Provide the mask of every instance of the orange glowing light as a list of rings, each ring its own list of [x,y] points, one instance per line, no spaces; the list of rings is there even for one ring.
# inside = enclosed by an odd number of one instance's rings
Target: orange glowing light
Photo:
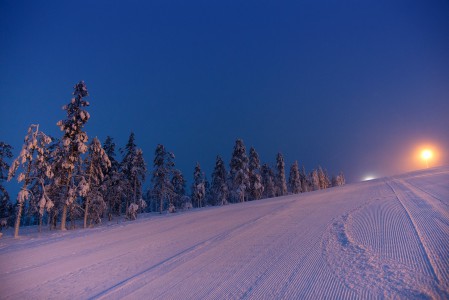
[[[436,167],[449,162],[447,159],[449,158],[443,149],[445,149],[436,141],[423,140],[419,141],[413,141],[409,144],[404,144],[404,149],[408,148],[411,149],[408,156],[404,154],[403,158],[398,165],[401,167],[404,172],[426,168],[431,168]]]
[[[426,167],[429,168],[428,160],[431,158],[432,158],[433,154],[431,150],[427,149],[426,149],[421,152],[421,156],[426,162]]]
[[[426,149],[422,151],[421,155],[424,160],[427,160],[431,158],[432,156],[432,151],[428,149]]]

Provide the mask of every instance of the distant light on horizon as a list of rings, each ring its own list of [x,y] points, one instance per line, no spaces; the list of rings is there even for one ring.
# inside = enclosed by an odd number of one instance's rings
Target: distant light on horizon
[[[366,176],[361,180],[364,181],[368,181],[376,179],[376,177],[372,175],[368,175]]]
[[[411,160],[410,162],[414,167],[414,169],[420,169],[432,167],[435,167],[441,164],[444,160],[444,153],[442,150],[443,148],[437,145],[438,144],[435,141],[423,143],[415,148],[413,157],[414,155],[413,163]]]
[[[433,154],[431,150],[427,149],[426,149],[422,151],[421,155],[423,159],[424,159],[426,163],[426,167],[428,168],[429,166],[428,162],[431,157],[432,159]]]

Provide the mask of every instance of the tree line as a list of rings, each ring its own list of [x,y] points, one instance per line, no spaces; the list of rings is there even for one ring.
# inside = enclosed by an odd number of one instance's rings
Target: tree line
[[[149,211],[168,212],[172,213],[182,209],[199,208],[210,205],[215,206],[307,192],[345,184],[343,172],[330,179],[325,169],[319,167],[308,173],[295,161],[290,168],[288,181],[286,177],[284,159],[281,153],[277,154],[275,168],[266,163],[261,164],[259,156],[255,149],[251,146],[248,157],[243,140],[236,140],[228,170],[221,156],[217,156],[210,183],[206,177],[198,162],[194,168],[193,179],[189,194],[186,188],[187,183],[183,174],[175,165],[175,155],[160,144],[156,147],[151,171],[147,168],[142,149],[137,147],[134,133],[130,134],[127,144],[118,150],[112,137],[107,136],[103,144],[95,137],[89,142],[84,128],[90,117],[86,109],[90,103],[84,99],[89,95],[85,83],[81,81],[74,86],[73,99],[63,107],[67,116],[57,123],[62,133],[60,138],[49,137],[35,123],[30,126],[24,140],[23,148],[9,166],[8,160],[13,158],[12,146],[0,141],[0,214],[1,226],[14,226],[14,237],[18,237],[20,224],[38,225],[39,231],[45,225],[52,229],[61,229],[74,228],[76,220],[82,220],[84,228],[100,223],[104,217],[110,221],[115,217],[123,216],[131,220],[136,219],[138,213]],[[3,185],[4,180],[11,180],[15,177],[21,185],[15,203],[11,203],[9,194]],[[147,174],[152,177],[150,187],[144,192],[143,187]]]

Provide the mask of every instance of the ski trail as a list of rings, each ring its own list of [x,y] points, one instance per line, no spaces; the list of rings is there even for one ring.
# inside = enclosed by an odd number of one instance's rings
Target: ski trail
[[[108,299],[112,298],[117,299],[136,291],[142,287],[156,279],[156,275],[149,274],[159,269],[164,269],[163,272],[165,273],[194,258],[204,253],[207,249],[215,246],[215,244],[231,237],[240,231],[250,226],[254,226],[256,223],[277,213],[294,202],[294,200],[290,200],[274,210],[249,220],[244,223],[234,227],[208,239],[200,242],[171,256],[160,262],[147,268],[140,272],[131,276],[103,291],[89,298],[92,299]]]
[[[343,287],[331,275],[324,266],[319,245],[321,240],[321,234],[326,228],[326,223],[316,215],[325,215],[325,221],[334,216],[336,211],[344,211],[344,207],[352,207],[351,202],[344,201],[338,208],[322,209],[316,206],[317,201],[322,201],[321,193],[315,193],[312,197],[295,199],[291,205],[275,214],[271,214],[253,226],[246,227],[226,239],[218,241],[209,247],[200,256],[196,256],[172,269],[158,271],[158,278],[125,297],[127,299],[138,299],[142,298],[161,299],[173,298],[174,291],[183,290],[182,299],[265,299],[282,298],[287,299],[327,297],[339,298],[343,295],[349,295],[353,297],[354,293]],[[320,280],[304,280],[308,277],[323,276],[325,281],[329,281],[330,291],[322,290]],[[334,193],[327,192],[326,203],[335,203],[334,198],[339,199]],[[310,271],[316,269],[320,272]]]
[[[446,203],[439,197],[419,186],[410,182],[409,180],[405,180],[397,179],[396,182],[404,186],[409,192],[414,194],[415,196],[433,207],[434,211],[444,215],[445,219],[449,219],[449,204]]]
[[[195,211],[154,217],[136,222],[94,230],[76,231],[39,238],[26,237],[18,242],[6,239],[2,241],[4,246],[0,251],[0,298],[13,299],[260,299],[449,299],[449,212],[446,204],[449,197],[448,172],[420,171],[387,179],[354,184],[339,188]]]
[[[432,273],[433,277],[438,281],[440,281],[439,277],[437,274],[433,260],[430,258],[428,248],[423,240],[422,236],[414,219],[411,215],[406,205],[404,205],[404,202],[398,194],[399,192],[394,188],[390,182],[386,182],[389,187],[390,185],[390,187],[395,194],[397,199],[403,208],[406,213],[407,217],[413,225],[413,230],[420,242],[420,247],[423,251],[426,261],[427,261]]]
[[[433,262],[429,257],[429,253],[421,238],[415,223],[401,200],[397,197],[413,227],[425,260],[431,271],[430,276],[420,272],[416,272],[413,267],[381,254],[381,250],[375,251],[366,245],[358,243],[352,234],[350,229],[354,223],[355,215],[358,222],[362,219],[367,219],[371,224],[369,228],[375,228],[376,218],[363,217],[364,213],[373,211],[373,201],[391,201],[391,199],[372,199],[351,210],[334,220],[323,237],[322,246],[324,255],[328,266],[345,285],[354,290],[362,297],[363,293],[368,290],[372,293],[370,297],[374,295],[381,295],[386,298],[404,297],[409,299],[426,298],[445,299],[449,297],[448,291],[437,275]],[[406,251],[407,244],[403,244],[399,249],[400,252]],[[391,189],[396,194],[390,183],[386,182]],[[382,232],[378,232],[379,238],[382,238]],[[382,221],[386,216],[380,218]],[[386,220],[387,223],[393,220]]]
[[[189,261],[187,268],[192,270],[188,275],[175,282],[164,287],[165,291],[161,293],[155,294],[154,299],[166,299],[171,290],[176,288],[181,285],[186,284],[192,284],[192,281],[198,281],[191,278],[202,277],[200,276],[195,276],[211,267],[223,264],[222,260],[226,262],[226,255],[238,246],[246,248],[247,247],[241,244],[241,239],[244,235],[251,246],[259,238],[257,235],[260,226],[265,227],[271,220],[266,220],[263,224],[258,222],[257,226],[245,227],[244,230],[226,240],[217,241],[213,248],[208,249],[210,253],[203,255],[201,260]],[[256,279],[250,284],[250,288],[237,296],[235,293],[233,296],[226,296],[226,298],[245,298],[251,291],[253,286],[257,285],[258,280],[263,278],[266,273],[271,267],[275,266],[279,259],[275,257],[267,262],[262,262],[263,258],[269,256],[269,253],[273,251],[268,241],[266,241],[263,248],[249,246],[253,249],[247,252],[252,253],[245,261],[246,267],[227,274],[236,276],[244,281],[251,280],[250,278],[245,278],[244,275],[253,263],[258,262],[258,266],[252,269],[254,273],[257,273]],[[206,289],[208,296],[213,298],[212,293],[226,295],[229,287],[226,283],[226,279],[222,278],[216,284],[207,286],[203,282],[203,289]],[[289,234],[286,230],[278,235],[270,232],[270,236],[275,237],[270,241],[276,245],[282,245],[286,239],[285,236]],[[266,232],[272,231],[277,232],[278,225],[269,227]],[[194,298],[202,298],[203,291],[201,290],[192,297]],[[269,217],[274,217],[276,214],[270,214]],[[134,295],[131,295],[127,298],[134,298]],[[240,272],[244,276],[238,276]],[[283,248],[282,252],[287,250]],[[225,266],[221,266],[223,269]]]
[[[421,241],[422,246],[425,250],[426,257],[434,272],[436,279],[447,292],[449,292],[449,242],[446,237],[449,233],[449,214],[444,204],[431,195],[401,179],[397,179],[393,181],[396,188],[392,188],[406,211],[411,221],[414,225],[416,233]]]
[[[448,210],[449,204],[447,203],[437,195],[424,189],[421,187],[417,186],[417,185],[410,182],[406,182],[402,180],[401,183],[406,186],[410,188],[412,191],[413,189],[416,195],[417,190],[419,190],[418,193],[422,195],[424,195],[421,193],[424,193],[428,195],[428,196],[424,196],[424,198],[429,198],[427,197],[429,196],[437,200],[442,204],[446,206],[446,210],[447,208]]]
[[[324,251],[329,268],[333,270],[335,275],[349,288],[356,291],[361,297],[366,289],[371,292],[371,297],[375,295],[387,298],[405,297],[410,299],[425,298],[430,298],[439,294],[438,290],[427,288],[432,286],[433,280],[422,275],[415,274],[413,270],[404,265],[392,260],[383,259],[370,251],[361,245],[354,243],[345,228],[345,224],[350,216],[344,215],[340,218],[335,220],[329,231],[329,235],[325,237],[323,244]]]

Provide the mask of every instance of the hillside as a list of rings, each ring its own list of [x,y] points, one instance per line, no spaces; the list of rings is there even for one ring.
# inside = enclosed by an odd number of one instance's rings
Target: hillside
[[[132,299],[195,299],[206,298],[297,299],[398,298],[449,298],[449,167],[444,167],[304,194],[269,199],[222,207],[214,207],[177,214],[147,217],[136,221],[100,227],[93,229],[46,233],[43,238],[31,233],[16,241],[7,235],[0,240],[0,298],[43,298],[65,299],[69,298]]]

